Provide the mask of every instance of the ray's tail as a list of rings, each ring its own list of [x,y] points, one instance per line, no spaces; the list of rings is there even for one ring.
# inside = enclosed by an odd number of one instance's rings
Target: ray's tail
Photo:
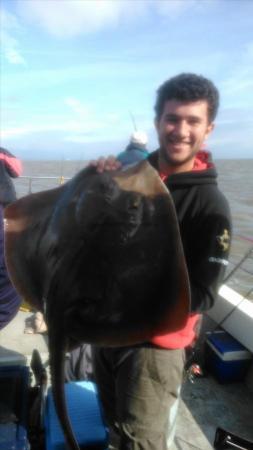
[[[52,315],[48,328],[50,359],[51,379],[53,396],[56,410],[69,450],[81,450],[75,436],[69,418],[66,401],[64,383],[64,367],[66,343],[64,336],[63,325],[63,317],[58,317],[52,320]]]

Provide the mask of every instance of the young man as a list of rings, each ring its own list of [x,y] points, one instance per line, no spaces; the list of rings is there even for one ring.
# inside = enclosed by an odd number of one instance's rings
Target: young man
[[[178,332],[156,337],[150,342],[126,348],[94,348],[94,367],[96,380],[107,420],[110,426],[119,437],[117,448],[121,450],[167,450],[172,446],[178,403],[184,366],[184,349],[193,342],[195,335],[195,328],[201,313],[207,310],[214,304],[219,286],[224,276],[230,244],[231,222],[228,203],[217,187],[217,174],[209,153],[203,150],[204,142],[212,131],[219,102],[219,94],[212,82],[203,77],[192,74],[181,74],[167,81],[158,89],[155,107],[156,116],[155,121],[160,147],[147,158],[156,169],[169,189],[174,200],[189,274],[192,300],[191,311],[186,326]],[[101,159],[96,163],[98,171],[111,170],[119,167],[119,163],[111,156],[108,160]]]

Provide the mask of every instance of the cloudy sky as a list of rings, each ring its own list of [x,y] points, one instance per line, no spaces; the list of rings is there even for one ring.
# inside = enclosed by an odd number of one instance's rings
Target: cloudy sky
[[[152,150],[157,144],[153,126],[155,93],[158,86],[169,77],[181,72],[195,72],[211,78],[221,92],[221,106],[215,130],[208,144],[215,158],[253,158],[253,2],[249,0],[52,0],[2,0],[1,7],[1,131],[1,145],[13,151],[17,156],[27,159],[80,159],[84,160],[119,151],[126,145],[133,128],[133,116],[138,128],[147,131],[149,138],[149,145]]]

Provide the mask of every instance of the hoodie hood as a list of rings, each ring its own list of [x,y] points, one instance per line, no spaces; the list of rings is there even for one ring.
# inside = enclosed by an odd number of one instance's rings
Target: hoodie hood
[[[167,179],[162,178],[164,182],[169,186],[184,186],[210,184],[217,184],[217,172],[214,164],[212,160],[212,156],[210,152],[202,150],[196,154],[194,164],[192,171],[187,172],[183,172],[175,174],[169,175]],[[148,159],[151,165],[159,171],[158,161],[159,149],[151,153]]]

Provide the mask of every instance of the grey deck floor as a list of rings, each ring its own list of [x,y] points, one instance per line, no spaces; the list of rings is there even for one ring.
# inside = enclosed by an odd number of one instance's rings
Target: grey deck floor
[[[33,349],[37,348],[41,355],[43,361],[48,358],[47,336],[40,334],[25,334],[24,329],[26,325],[26,320],[33,315],[31,313],[19,311],[17,315],[4,329],[0,331],[0,365],[7,364],[16,364],[18,363],[29,364]]]
[[[181,403],[179,409],[179,413],[174,448],[176,450],[193,450],[191,449],[208,450],[213,449],[215,431],[218,426],[226,429],[233,433],[253,441],[253,393],[249,391],[243,383],[235,383],[224,385],[218,383],[210,375],[205,378],[197,378],[193,384],[188,381],[183,386]],[[17,363],[24,363],[29,364],[32,351],[35,347],[38,349],[44,362],[48,360],[47,337],[43,335],[28,335],[24,334],[25,321],[31,314],[29,313],[19,312],[15,319],[3,330],[0,333],[0,364]]]
[[[175,443],[175,449],[182,450],[195,449],[206,450],[213,449],[213,445],[216,428],[220,427],[246,439],[253,441],[253,395],[243,383],[219,384],[213,377],[209,376],[205,378],[197,378],[193,385],[189,381],[184,384],[181,403],[179,413]]]

